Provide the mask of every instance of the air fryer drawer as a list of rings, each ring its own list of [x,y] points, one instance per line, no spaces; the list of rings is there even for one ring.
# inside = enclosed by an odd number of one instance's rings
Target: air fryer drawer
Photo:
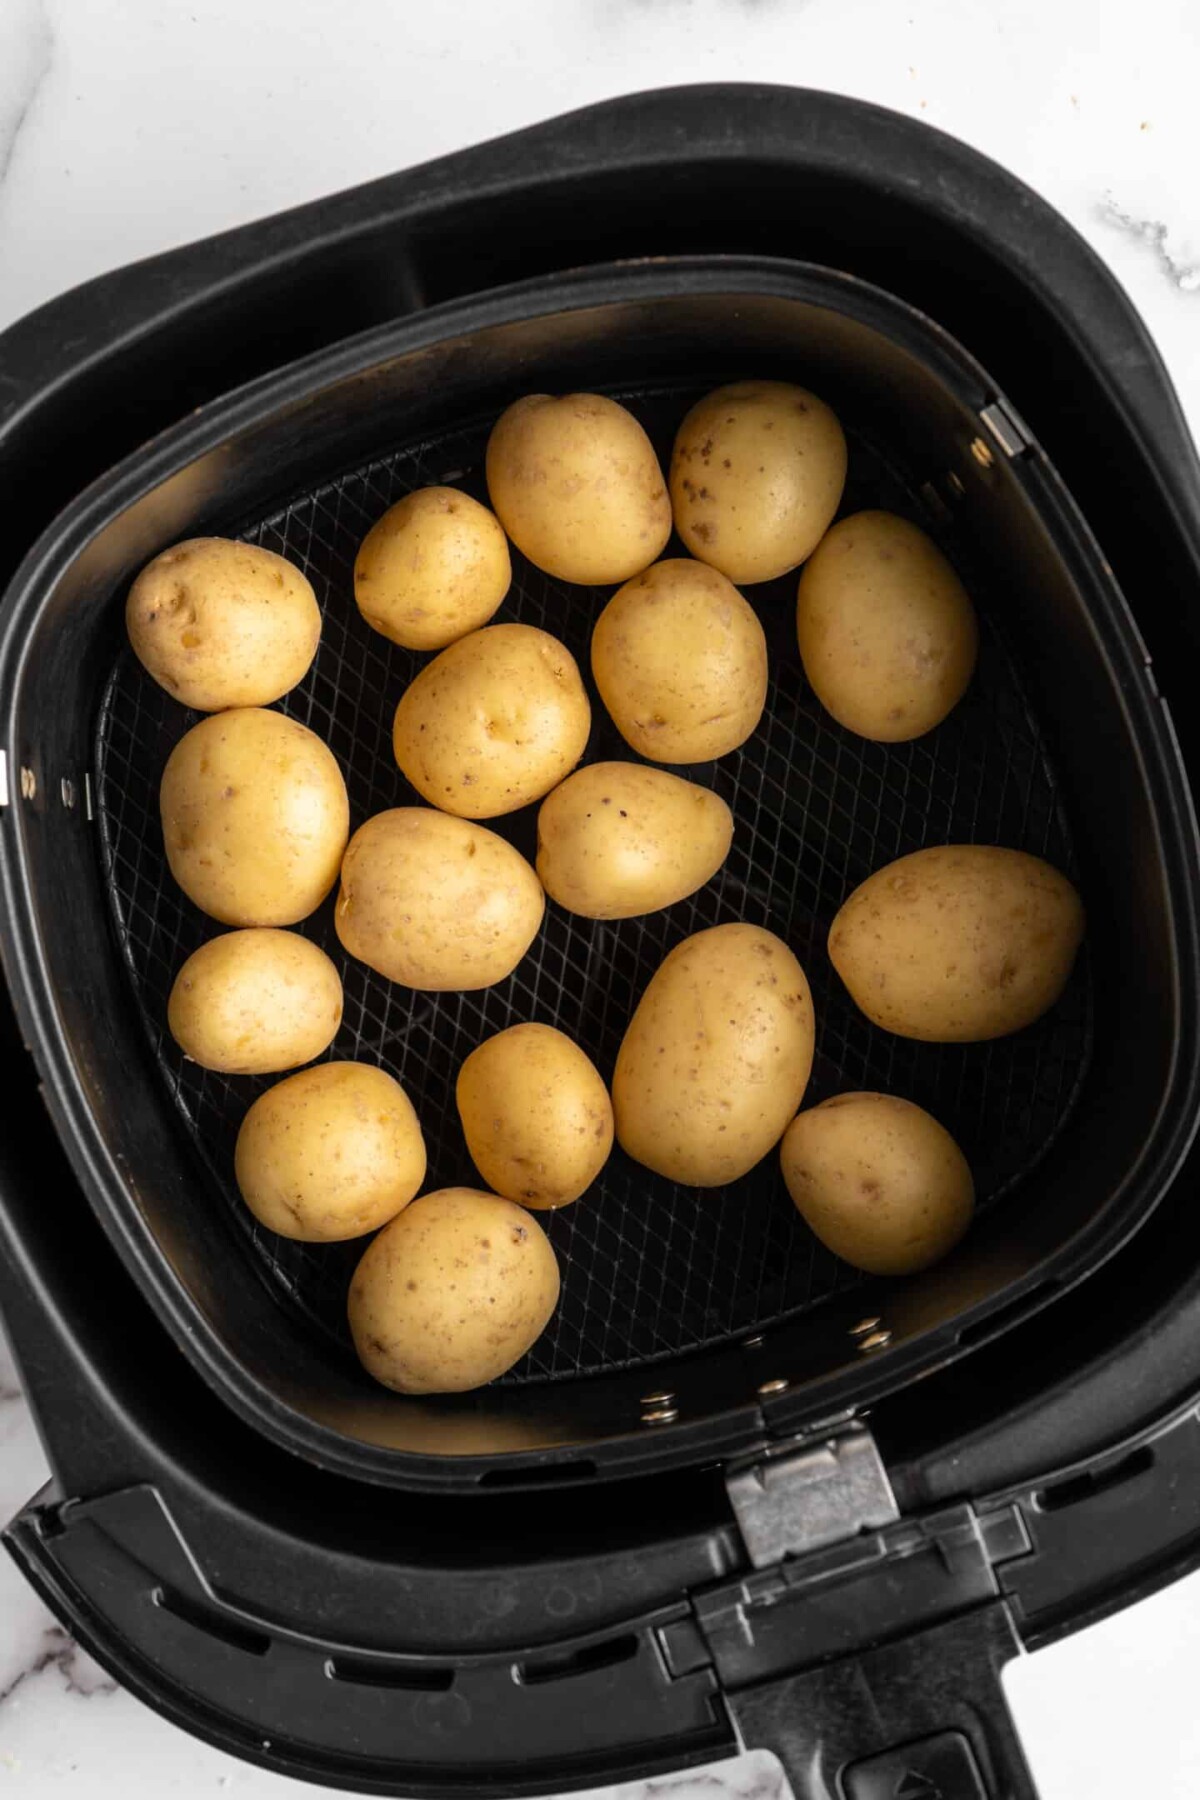
[[[282,1442],[328,1465],[399,1483],[491,1477],[507,1455],[535,1452],[633,1465],[707,1455],[773,1380],[800,1411],[865,1399],[968,1347],[1003,1309],[1026,1309],[1095,1265],[1154,1205],[1191,1115],[1174,1056],[1191,994],[1180,985],[1174,897],[1160,850],[1161,805],[1183,786],[1123,600],[1054,473],[965,352],[895,299],[842,275],[783,263],[681,259],[529,284],[360,337],[210,407],[113,472],[58,521],[21,572],[0,657],[0,705],[31,792],[4,860],[8,965],[63,1135],[98,1216],[187,1351],[228,1401]],[[803,687],[794,647],[791,582],[751,591],[774,651],[768,714],[747,747],[702,774],[732,803],[738,830],[727,870],[695,898],[645,920],[595,926],[550,908],[543,935],[511,980],[478,996],[413,996],[379,980],[338,951],[327,906],[304,926],[346,966],[347,1016],[332,1053],[381,1060],[412,1092],[429,1141],[431,1182],[472,1180],[451,1102],[458,1063],[485,1034],[528,1016],[572,1028],[607,1076],[634,1000],[666,950],[691,930],[737,917],[769,925],[791,942],[813,981],[819,1032],[813,1099],[850,1087],[882,1087],[927,1104],[965,1142],[978,1178],[981,1216],[961,1250],[935,1271],[903,1283],[865,1282],[818,1247],[789,1204],[772,1157],[725,1194],[678,1190],[616,1154],[595,1192],[551,1222],[565,1293],[552,1329],[510,1379],[466,1400],[406,1400],[375,1388],[352,1359],[342,1317],[354,1251],[283,1244],[252,1228],[230,1182],[231,1137],[260,1083],[226,1080],[185,1065],[164,1030],[164,999],[181,958],[212,930],[166,876],[157,823],[157,778],[189,717],[147,679],[122,643],[121,606],[130,575],[167,542],[204,531],[241,533],[305,565],[326,613],[321,656],[284,708],[326,736],[348,776],[353,820],[410,798],[389,754],[389,712],[415,663],[365,629],[353,607],[348,573],[361,533],[396,495],[433,479],[481,493],[481,448],[496,411],[523,390],[599,387],[628,399],[664,450],[688,402],[707,384],[749,372],[810,383],[846,420],[853,452],[845,510],[883,504],[921,519],[959,564],[984,618],[984,652],[970,697],[928,740],[875,747],[837,728]],[[991,1046],[924,1046],[885,1037],[860,1018],[828,968],[823,939],[840,900],[875,867],[926,842],[997,841],[1036,851],[1077,876],[1089,908],[1089,951],[1060,1007],[1031,1031]],[[520,565],[502,618],[521,618],[561,634],[582,664],[599,598]],[[678,1419],[648,1432],[641,1399],[664,1390]],[[626,754],[598,706],[589,757]],[[883,1316],[891,1341],[865,1356],[851,1327]],[[533,808],[499,827],[531,851]]]

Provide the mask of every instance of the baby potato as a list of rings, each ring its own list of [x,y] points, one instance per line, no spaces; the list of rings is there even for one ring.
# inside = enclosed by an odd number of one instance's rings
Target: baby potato
[[[797,604],[797,632],[804,671],[819,700],[841,725],[875,742],[903,742],[919,737],[937,726],[963,697],[975,667],[979,632],[972,603],[951,565],[923,531],[903,518],[881,511],[865,511],[843,519],[828,531],[801,573]]]
[[[400,1214],[368,1246],[351,1281],[348,1304],[350,1329],[361,1363],[376,1380],[398,1392],[410,1394],[460,1392],[483,1386],[508,1370],[524,1355],[545,1328],[559,1299],[560,1279],[555,1253],[538,1222],[518,1205],[490,1193],[455,1186],[429,1193]]]
[[[766,701],[767,651],[763,629],[754,611],[720,571],[690,559],[666,559],[621,587],[603,610],[594,629],[591,648],[592,671],[601,697],[620,733],[636,752],[659,763],[690,764],[718,758],[742,744],[756,728]]]
[[[424,808],[397,808],[374,816],[356,831],[345,853],[334,923],[344,949],[390,980],[425,991],[476,990],[506,979],[525,954],[541,926],[545,896],[531,866],[507,842],[481,826]]]
[[[809,986],[800,965],[784,943],[765,929],[746,924],[725,924],[691,935],[671,951],[649,983],[626,1032],[617,1059],[612,1092],[618,1142],[633,1159],[679,1183],[700,1187],[722,1186],[746,1174],[778,1141],[800,1103],[810,1075],[814,1050],[814,1020]]]
[[[500,417],[490,435],[485,459],[490,500],[506,532],[526,557],[538,567],[562,580],[589,585],[620,583],[647,566],[663,551],[671,531],[671,504],[657,459],[643,428],[627,410],[612,399],[590,394],[531,395],[515,402]]]
[[[688,550],[739,584],[768,581],[794,569],[812,553],[836,514],[845,483],[848,450],[840,424],[827,405],[805,389],[785,382],[754,380],[721,387],[697,403],[685,417],[675,440],[670,472],[670,489],[676,529]]]
[[[276,712],[247,708],[226,711],[197,723],[176,745],[165,766],[160,789],[161,818],[167,861],[177,883],[201,910],[230,926],[286,926],[307,917],[322,901],[335,881],[348,833],[348,800],[339,766],[327,746],[310,729]]]
[[[555,1028],[533,1022],[516,1025],[485,1040],[463,1063],[457,1080],[456,1100],[469,1153],[484,1180],[497,1193],[534,1210],[554,1209],[577,1199],[593,1182],[609,1157],[613,1141],[613,1115],[608,1093],[595,1067],[576,1043]]]
[[[670,906],[701,888],[723,864],[732,841],[733,817],[724,801],[707,789],[660,770],[633,763],[592,763],[570,776],[543,801],[538,818],[537,872],[548,895],[571,912],[594,919],[631,918]]]
[[[964,1236],[974,1207],[974,1186],[969,1166],[954,1139],[928,1112],[906,1100],[878,1093],[847,1093],[828,1100],[796,1117],[784,1136],[781,1148],[782,1171],[790,1196],[811,1230],[833,1253],[860,1269],[875,1275],[904,1275],[927,1268],[946,1254]]]
[[[199,538],[184,541],[158,554],[137,576],[127,597],[126,624],[133,651],[155,681],[186,707],[209,713],[234,707],[269,705],[303,679],[315,656],[321,633],[321,614],[312,586],[303,573],[285,558],[258,546],[221,538]]]
[[[496,517],[473,498],[451,487],[431,486],[409,494],[388,509],[367,534],[359,550],[354,567],[354,595],[360,612],[369,625],[396,644],[419,651],[440,649],[488,622],[503,601],[512,580],[507,539]]]
[[[168,1027],[185,1055],[206,1069],[241,1075],[280,1072],[310,1062],[329,1047],[341,1023],[343,1000],[341,980],[332,961],[316,944],[292,932],[261,928],[227,932],[206,942],[186,960],[175,979],[168,1002]]]
[[[409,1204],[425,1177],[426,1151],[417,1115],[399,1083],[383,1070],[356,1061],[322,1063],[277,1083],[255,1101],[244,1118],[235,1147],[235,1176],[244,1200],[261,1224],[286,1238],[315,1243],[342,1241],[376,1230]]]
[[[873,1023],[902,1037],[934,1042],[978,1042],[1010,1034],[1032,1023],[1057,1001],[1068,980],[1085,928],[1080,898],[1069,880],[1042,859],[998,846],[934,846],[901,858],[873,874],[849,896],[834,919],[828,941],[830,959],[857,1005]]]
[[[465,818],[488,818],[511,812],[543,796],[573,768],[585,750],[591,723],[590,705],[575,661],[559,640],[534,627],[517,623],[487,627],[453,644],[427,665],[403,693],[394,718],[393,749],[399,768],[424,799],[443,810]]]

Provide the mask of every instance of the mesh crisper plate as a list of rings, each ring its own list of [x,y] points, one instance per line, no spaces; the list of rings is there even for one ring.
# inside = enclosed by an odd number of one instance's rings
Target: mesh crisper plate
[[[1034,1165],[1064,1121],[1087,1064],[1089,1001],[1082,971],[1050,1017],[1012,1039],[976,1046],[929,1046],[888,1037],[859,1016],[834,975],[823,948],[830,919],[851,889],[881,864],[928,843],[994,841],[1040,854],[1069,871],[1072,853],[1053,778],[1001,632],[1003,597],[949,544],[984,615],[980,666],[968,697],[940,729],[911,745],[874,746],[835,726],[805,686],[795,645],[793,579],[750,590],[770,642],[772,674],[765,715],[749,743],[717,764],[677,771],[714,787],[735,813],[734,845],[724,869],[697,895],[654,916],[609,924],[574,918],[552,904],[533,948],[509,980],[483,993],[425,995],[392,985],[343,953],[332,927],[332,898],[300,928],[328,950],[345,978],[345,1018],[330,1055],[378,1062],[402,1081],[420,1115],[429,1151],[428,1187],[480,1183],[466,1154],[453,1099],[463,1058],[485,1037],[523,1019],[558,1025],[589,1051],[607,1081],[636,999],[668,950],[690,932],[730,920],[768,925],[794,948],[813,985],[818,1047],[809,1101],[850,1089],[884,1089],[924,1104],[959,1139],[974,1169],[981,1206],[992,1204]],[[593,1190],[557,1215],[541,1214],[563,1267],[563,1299],[549,1330],[507,1381],[526,1382],[602,1372],[751,1333],[861,1280],[819,1245],[792,1208],[774,1155],[727,1191],[681,1189],[630,1162],[618,1149]],[[165,1082],[213,1176],[213,1205],[232,1208],[247,1249],[280,1300],[346,1347],[345,1290],[362,1245],[300,1246],[259,1229],[241,1202],[232,1178],[233,1139],[247,1106],[273,1080],[217,1076],[185,1061],[165,1030],[166,997],[183,958],[219,928],[184,899],[167,872],[158,815],[158,784],[167,753],[196,718],[171,701],[126,651],[117,659],[97,727],[97,806],[118,936]],[[297,562],[312,580],[325,617],[320,652],[304,683],[280,704],[329,742],[348,780],[352,829],[377,810],[418,800],[394,766],[390,741],[393,706],[424,658],[391,646],[362,622],[352,601],[352,561],[364,532],[394,499],[427,482],[451,482],[482,498],[483,422],[406,449],[317,489],[261,522],[230,520],[228,528]],[[607,594],[550,580],[514,554],[514,585],[496,620],[524,620],[560,636],[587,674],[590,630]],[[852,429],[846,512],[877,504],[906,512],[934,530],[893,463],[867,432]],[[694,392],[676,389],[626,396],[664,451]],[[594,719],[587,760],[630,756],[591,688]],[[537,807],[488,823],[532,857]]]

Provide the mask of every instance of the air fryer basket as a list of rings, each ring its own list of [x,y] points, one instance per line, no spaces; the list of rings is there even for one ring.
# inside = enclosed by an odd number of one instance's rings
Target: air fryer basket
[[[96,1208],[154,1302],[225,1397],[278,1437],[322,1461],[384,1479],[428,1479],[427,1459],[519,1451],[589,1453],[641,1434],[640,1396],[666,1387],[677,1397],[655,1454],[697,1456],[767,1377],[789,1381],[798,1412],[863,1398],[953,1355],[1096,1264],[1159,1198],[1155,1172],[1186,1123],[1173,1068],[1185,997],[1176,978],[1174,904],[1159,845],[1160,809],[1180,783],[1133,627],[1101,559],[1046,462],[967,354],[908,308],[852,279],[798,266],[711,259],[626,268],[510,290],[353,341],[209,409],[95,486],[25,565],[0,658],[0,692],[30,800],[10,867],[9,969],[58,1119]],[[977,1174],[981,1216],[963,1248],[941,1268],[903,1284],[865,1283],[819,1248],[791,1209],[772,1158],[726,1193],[693,1194],[616,1156],[595,1191],[549,1223],[564,1269],[564,1302],[548,1334],[505,1383],[463,1401],[406,1401],[373,1388],[349,1353],[341,1310],[356,1247],[312,1250],[253,1230],[231,1186],[231,1137],[260,1083],[222,1079],[184,1064],[163,1028],[164,998],[181,959],[214,929],[173,888],[162,858],[155,797],[163,759],[191,720],[144,676],[121,641],[121,602],[130,574],[161,546],[198,531],[238,532],[297,559],[313,578],[326,618],[319,660],[284,708],[326,736],[348,776],[353,820],[413,798],[390,759],[389,714],[416,661],[368,632],[354,611],[348,574],[361,533],[396,495],[435,479],[480,493],[481,450],[494,412],[522,390],[599,386],[628,400],[665,452],[675,422],[704,385],[751,371],[810,382],[840,411],[852,441],[846,510],[882,504],[916,517],[945,542],[981,606],[985,646],[971,695],[940,730],[911,746],[873,747],[834,726],[805,689],[794,650],[791,582],[752,591],[774,651],[767,714],[744,750],[701,773],[734,807],[736,844],[726,869],[696,897],[649,919],[599,926],[549,908],[545,931],[512,979],[480,995],[412,996],[341,955],[326,906],[303,928],[333,951],[346,976],[346,1019],[332,1054],[380,1060],[413,1093],[430,1145],[430,1183],[473,1180],[453,1112],[453,1081],[462,1057],[487,1034],[524,1017],[560,1024],[582,1040],[607,1076],[634,1000],[667,949],[690,931],[734,917],[768,924],[792,943],[813,980],[819,1035],[812,1099],[850,1087],[881,1087],[926,1103],[963,1141]],[[874,867],[925,842],[1003,842],[1036,851],[1077,876],[1089,907],[1089,951],[1060,1007],[1031,1031],[992,1046],[907,1045],[867,1026],[828,969],[823,939],[840,899]],[[559,586],[522,563],[500,618],[521,618],[561,634],[583,666],[601,594]],[[884,1315],[892,1345],[864,1359],[851,1326]],[[588,757],[627,754],[598,707]],[[534,808],[498,827],[531,852]]]

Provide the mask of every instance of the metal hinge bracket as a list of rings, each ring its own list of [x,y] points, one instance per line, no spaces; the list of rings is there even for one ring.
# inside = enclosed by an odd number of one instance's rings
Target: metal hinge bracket
[[[733,1466],[727,1473],[727,1490],[753,1567],[766,1569],[788,1556],[803,1555],[896,1522],[900,1516],[887,1473],[870,1430],[852,1421],[826,1436],[811,1436],[759,1455],[755,1460]]]
[[[1012,458],[1030,448],[1034,442],[1033,435],[1020,417],[1007,401],[998,399],[981,409],[978,416],[1005,455]]]

